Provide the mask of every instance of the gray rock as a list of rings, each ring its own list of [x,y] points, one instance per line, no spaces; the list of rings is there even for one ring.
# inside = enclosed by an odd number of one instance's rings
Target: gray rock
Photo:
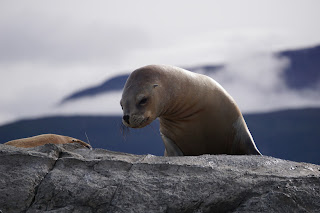
[[[89,150],[72,144],[58,145],[48,144],[44,146],[29,149],[17,148],[5,145],[0,145],[0,210],[5,213],[10,212],[200,212],[320,212],[320,166],[311,164],[288,161],[265,156],[243,156],[209,155],[190,157],[159,157],[151,155],[145,155],[141,156],[115,152],[99,149]]]

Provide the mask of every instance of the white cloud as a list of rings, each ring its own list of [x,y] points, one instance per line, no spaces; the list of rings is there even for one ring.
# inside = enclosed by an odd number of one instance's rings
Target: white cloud
[[[9,22],[0,22],[1,33],[0,42],[0,62],[5,63],[29,62],[38,63],[48,63],[52,65],[57,65],[85,63],[94,63],[111,64],[115,61],[120,61],[127,57],[128,49],[132,50],[139,48],[148,46],[148,38],[146,34],[140,30],[129,26],[123,27],[106,25],[102,22],[85,23],[81,23],[71,19],[64,20],[63,17],[50,18],[50,14],[41,18],[45,14],[37,13],[27,13],[25,17],[21,17],[14,19]]]
[[[265,53],[253,53],[249,54],[243,53],[243,56],[230,59],[225,68],[211,76],[218,82],[228,91],[238,104],[242,112],[263,112],[281,109],[305,107],[316,106],[320,107],[320,95],[317,91],[309,89],[301,90],[296,90],[288,88],[285,83],[283,76],[285,68],[290,65],[289,59],[284,57],[279,58],[274,55],[275,54],[263,52]]]
[[[18,63],[20,64],[6,65],[0,64],[0,68],[1,72],[4,77],[0,78],[0,98],[1,102],[0,107],[0,124],[27,117],[43,115],[46,113],[50,113],[54,106],[62,100],[66,96],[74,92],[87,87],[104,81],[105,79],[114,75],[116,71],[110,72],[111,73],[105,72],[105,67],[87,66],[70,66],[52,67],[46,64]]]
[[[271,111],[281,109],[305,107],[316,106],[320,107],[320,93],[308,89],[302,90],[293,90],[287,87],[282,77],[284,73],[284,69],[291,63],[286,57],[279,58],[271,53],[265,52],[261,53],[251,52],[244,52],[240,55],[240,49],[234,56],[230,57],[225,67],[211,76],[225,88],[237,102],[240,108],[243,113]],[[95,84],[93,79],[89,80],[90,76],[78,76],[71,73],[67,73],[72,81],[57,81],[55,75],[48,75],[39,73],[31,78],[35,79],[28,84],[24,84],[24,87],[19,87],[27,77],[21,73],[10,72],[11,82],[1,78],[0,84],[12,89],[2,95],[3,104],[0,105],[1,121],[3,123],[21,118],[54,115],[121,115],[122,113],[119,103],[121,96],[120,91],[80,99],[69,102],[63,105],[57,106],[62,97],[74,90],[77,86],[78,81],[85,79],[91,82],[90,86]],[[15,81],[16,87],[11,84]],[[36,79],[41,76],[41,81]]]
[[[25,90],[25,95],[21,95],[20,97],[25,97],[18,100],[14,100],[7,104],[0,106],[0,118],[0,125],[9,122],[19,119],[33,118],[50,116],[61,115],[118,115],[122,114],[122,111],[120,105],[121,92],[112,92],[92,97],[84,98],[72,101],[62,105],[58,105],[59,98],[55,98],[49,99],[50,95],[43,94],[43,96],[36,94],[33,96],[29,94],[29,89]]]

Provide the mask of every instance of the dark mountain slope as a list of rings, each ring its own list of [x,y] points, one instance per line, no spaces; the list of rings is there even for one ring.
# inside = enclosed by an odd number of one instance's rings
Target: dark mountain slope
[[[316,46],[316,47],[297,50],[287,51],[282,52],[278,54],[279,57],[283,56],[290,59],[290,66],[285,70],[284,75],[285,80],[287,84],[290,88],[299,89],[316,87],[318,90],[320,87],[320,46]]]
[[[276,112],[244,115],[249,128],[259,149],[264,155],[268,155],[284,159],[289,159],[300,162],[300,161],[320,164],[320,156],[319,152],[320,148],[320,127],[319,123],[320,115],[320,108],[316,108],[312,109],[286,110]]]
[[[68,101],[75,99],[91,96],[95,96],[100,94],[102,93],[120,90],[122,90],[123,87],[129,75],[121,75],[113,78],[109,79],[103,83],[97,86],[95,86],[81,90],[70,95],[65,98],[61,101],[61,105],[62,104]]]
[[[154,121],[152,125],[141,129],[130,129],[129,133],[124,137],[121,132],[121,117],[93,116],[77,116],[75,117],[52,117],[30,120],[25,120],[6,125],[0,127],[0,143],[19,138],[32,136],[47,133],[53,133],[71,136],[86,141],[85,132],[86,132],[93,147],[136,154],[144,154],[148,153],[156,155],[163,155],[164,147],[159,132],[159,121]],[[251,114],[245,115],[245,119],[258,147],[263,154],[284,159],[314,163],[320,165],[320,127],[319,123],[320,117],[320,108],[316,109],[289,110],[276,112],[257,114]]]

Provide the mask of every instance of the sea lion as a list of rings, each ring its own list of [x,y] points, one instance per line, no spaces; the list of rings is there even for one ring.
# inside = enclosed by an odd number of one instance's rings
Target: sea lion
[[[53,144],[61,144],[74,143],[78,143],[87,148],[92,149],[91,145],[88,144],[78,139],[73,138],[71,137],[53,134],[41,134],[43,135],[39,135],[31,137],[13,140],[8,142],[4,143],[5,145],[9,145],[17,147],[28,148],[39,146],[50,143]]]
[[[211,78],[207,76],[195,73],[176,67],[164,65],[150,65],[137,69],[131,73],[125,84],[120,103],[123,110],[122,123],[128,127],[135,128],[141,128],[146,126],[158,117],[160,121],[160,131],[165,147],[165,156],[199,155],[206,154],[261,155],[256,146],[239,109],[233,99],[222,86]]]

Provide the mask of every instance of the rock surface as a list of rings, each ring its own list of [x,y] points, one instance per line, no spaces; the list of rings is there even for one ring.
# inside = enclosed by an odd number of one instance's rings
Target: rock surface
[[[114,152],[100,149],[88,150],[73,144],[59,145],[48,144],[40,147],[26,149],[0,145],[0,209],[3,213],[12,212],[200,212],[320,212],[320,166],[311,164],[287,161],[265,156],[248,156],[206,155],[194,157],[158,157],[151,155],[145,155],[141,156]]]

